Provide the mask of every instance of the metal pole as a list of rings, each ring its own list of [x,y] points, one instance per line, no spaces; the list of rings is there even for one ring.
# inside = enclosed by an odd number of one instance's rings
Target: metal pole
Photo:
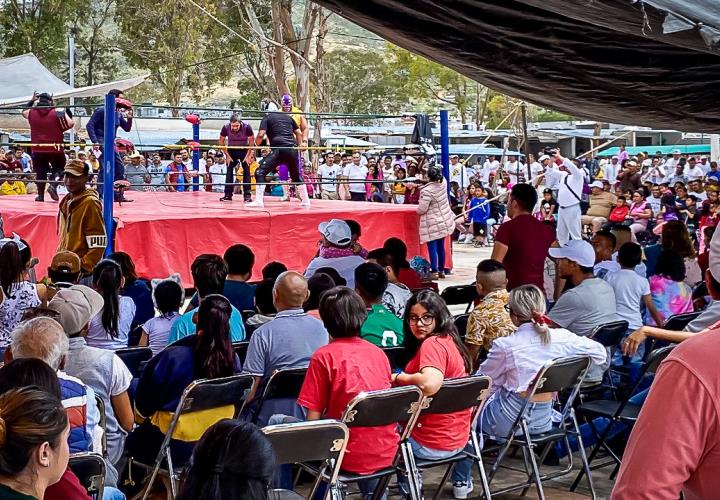
[[[525,161],[527,172],[527,176],[528,182],[532,177],[531,170],[531,166],[528,160],[529,156],[529,143],[527,129],[527,123],[526,104],[527,103],[523,102],[521,108],[522,129],[523,133],[523,149],[522,151],[525,155]]]
[[[107,94],[105,98],[103,159],[103,216],[107,237],[107,245],[105,255],[111,254],[114,250],[114,227],[113,212],[114,190],[115,164],[116,113],[115,100],[116,98],[114,94]]]
[[[450,192],[450,177],[449,160],[450,154],[449,150],[450,146],[449,135],[449,114],[448,110],[440,110],[440,120],[441,142],[441,161],[443,168],[443,175],[445,178],[447,183],[448,197]]]
[[[74,32],[71,30],[68,35],[68,55],[69,77],[69,84],[73,89],[75,86],[75,45]],[[70,143],[75,143],[75,130],[74,127],[69,131]],[[69,104],[74,113],[75,98],[71,96],[69,99]]]
[[[192,159],[193,167],[194,171],[199,173],[200,152],[199,148],[193,148]],[[199,144],[200,140],[200,122],[193,124],[193,141]],[[195,176],[197,177],[193,177],[193,191],[199,191],[199,176]]]

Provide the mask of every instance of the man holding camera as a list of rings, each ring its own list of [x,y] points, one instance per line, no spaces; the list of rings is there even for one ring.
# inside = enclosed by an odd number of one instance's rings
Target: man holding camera
[[[121,90],[113,89],[108,92],[116,96],[116,111],[115,126],[117,130],[118,126],[128,133],[131,130],[133,113],[132,104]],[[96,145],[102,147],[104,139],[104,132],[105,110],[104,106],[101,106],[96,109],[88,122],[86,127],[90,140]],[[122,159],[118,151],[111,152],[103,152],[103,154],[114,154],[114,159],[115,169],[113,181],[124,180],[124,167]],[[104,159],[102,159],[98,175],[98,183],[102,183],[104,176]],[[115,201],[122,202],[132,201],[124,198],[122,192],[115,192]],[[101,196],[103,191],[99,190]]]

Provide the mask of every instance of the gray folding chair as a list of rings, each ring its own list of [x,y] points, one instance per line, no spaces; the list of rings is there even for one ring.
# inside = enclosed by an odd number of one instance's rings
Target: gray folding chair
[[[107,431],[106,433],[107,425],[107,417],[105,405],[103,400],[95,393],[95,400],[100,416],[99,420],[98,425],[103,431],[101,442],[102,446],[101,454],[103,458],[107,458]]]
[[[158,474],[169,477],[171,489],[170,494],[173,499],[177,493],[177,482],[182,471],[182,467],[177,468],[173,464],[170,445],[180,417],[200,411],[215,409],[234,405],[233,417],[237,417],[242,409],[245,400],[254,383],[254,377],[247,375],[237,375],[228,377],[213,379],[204,379],[193,382],[184,390],[159,450],[153,466],[135,461],[130,457],[129,466],[136,465],[148,469],[152,469],[151,476],[141,499],[146,500],[154,481]],[[216,422],[207,424],[208,428]],[[167,468],[161,468],[164,462]]]
[[[306,499],[313,498],[323,478],[327,478],[328,487],[325,495],[326,499],[338,494],[336,485],[343,458],[347,445],[349,434],[347,426],[343,423],[336,420],[319,420],[267,426],[261,429],[272,445],[277,459],[277,464],[301,464],[307,462],[321,462],[320,471]],[[284,490],[272,490],[269,498],[303,498],[296,494],[292,494]]]
[[[106,465],[103,457],[96,453],[90,453],[84,452],[69,455],[68,467],[77,477],[80,483],[86,490],[88,494],[97,500],[102,500],[104,491],[106,469]]]
[[[525,482],[506,487],[491,493],[496,494],[522,489],[524,494],[534,482],[540,500],[546,499],[542,485],[543,481],[569,474],[573,468],[572,450],[567,436],[573,435],[577,440],[583,468],[588,475],[588,482],[592,498],[596,498],[588,461],[573,407],[573,403],[578,394],[591,362],[590,357],[567,357],[549,361],[541,368],[527,392],[527,398],[512,428],[501,444],[491,448],[499,451],[490,473],[489,480],[491,482],[512,445],[522,448],[525,470],[510,468],[518,472],[524,472],[528,477]],[[532,435],[529,430],[527,417],[534,395],[564,392],[570,394],[560,412],[561,421],[548,432]],[[553,444],[562,439],[568,452],[568,465],[565,469],[542,475],[537,464],[542,464]],[[539,447],[543,448],[536,459],[535,451]]]

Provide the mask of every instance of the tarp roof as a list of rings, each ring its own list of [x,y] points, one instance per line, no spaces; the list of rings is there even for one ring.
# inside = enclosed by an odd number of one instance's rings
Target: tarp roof
[[[127,90],[140,84],[146,79],[148,75],[96,85],[77,88],[72,87],[54,75],[38,60],[34,54],[26,54],[18,56],[0,59],[0,106],[4,106],[27,103],[32,97],[34,92],[46,92],[52,94],[55,99],[73,97],[89,97],[105,95],[111,89]]]
[[[710,144],[701,144],[699,145],[675,145],[653,146],[647,146],[627,147],[626,150],[629,155],[633,156],[642,152],[646,152],[653,156],[658,150],[661,154],[666,155],[670,154],[674,150],[679,150],[683,154],[710,154],[711,148]],[[618,147],[610,147],[597,153],[598,156],[611,156],[619,154],[620,148]]]
[[[436,61],[500,92],[575,116],[615,123],[630,123],[666,129],[709,132],[720,132],[720,109],[716,104],[720,99],[720,3],[715,0],[468,0],[451,2],[442,0],[316,0],[322,5],[398,45]]]

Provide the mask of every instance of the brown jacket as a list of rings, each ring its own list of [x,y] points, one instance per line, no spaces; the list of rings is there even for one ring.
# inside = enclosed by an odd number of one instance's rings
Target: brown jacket
[[[69,194],[60,201],[58,218],[59,230],[59,242],[58,251],[67,250],[75,253],[80,257],[82,272],[92,272],[93,268],[102,258],[107,244],[107,240],[101,205],[97,192],[93,190],[87,190],[76,196]]]
[[[431,182],[420,188],[420,196],[417,211],[420,216],[419,231],[421,244],[443,238],[453,233],[455,228],[454,219],[454,215],[449,205],[447,189],[447,185],[444,178],[442,182]]]

